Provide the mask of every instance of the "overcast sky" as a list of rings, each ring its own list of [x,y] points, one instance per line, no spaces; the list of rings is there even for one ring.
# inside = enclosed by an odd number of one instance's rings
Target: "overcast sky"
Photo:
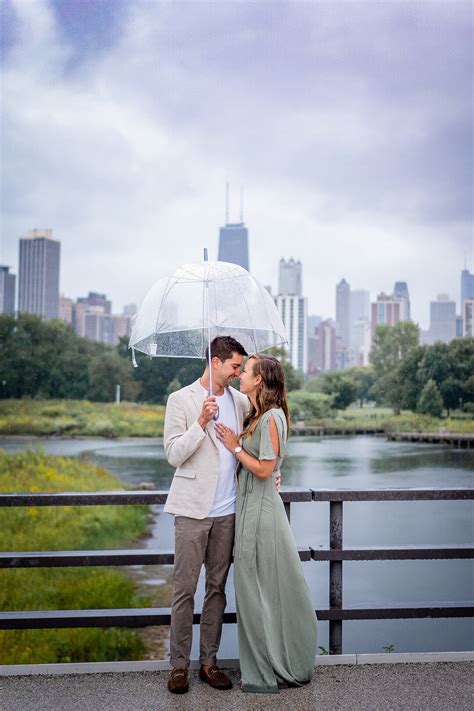
[[[238,220],[240,184],[245,186],[244,217],[250,235],[250,270],[259,280],[276,288],[279,258],[292,256],[303,261],[303,285],[311,313],[334,316],[335,284],[344,276],[354,288],[391,291],[396,280],[408,281],[414,318],[427,328],[430,300],[445,291],[459,303],[460,275],[466,251],[472,269],[472,24],[472,3],[455,0],[288,2],[178,2],[102,0],[1,0],[2,16],[2,262],[18,267],[18,238],[34,227],[50,227],[62,244],[61,291],[74,298],[90,291],[106,291],[118,313],[126,302],[140,302],[151,284],[183,262],[200,261],[203,246],[217,259],[218,231],[225,219],[225,182],[231,180],[230,220]]]

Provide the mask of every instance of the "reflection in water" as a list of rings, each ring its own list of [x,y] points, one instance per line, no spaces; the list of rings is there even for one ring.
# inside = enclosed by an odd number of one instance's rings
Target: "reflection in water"
[[[289,457],[284,461],[283,485],[318,488],[471,487],[474,458],[472,452],[425,444],[388,442],[383,437],[290,438]],[[432,502],[365,502],[344,504],[344,546],[468,544],[473,540],[472,503],[467,501]],[[361,606],[462,601],[473,600],[469,561],[423,561],[384,561],[344,563],[344,602],[346,606]],[[165,459],[162,441],[149,439],[113,441],[95,440],[29,440],[4,438],[0,445],[6,451],[13,451],[40,444],[46,453],[86,458],[108,469],[132,488],[143,482],[152,482],[157,489],[167,490],[174,472]],[[394,644],[396,651],[436,651],[469,649],[472,645],[472,622],[468,620],[396,620],[344,623],[344,652],[381,652],[384,645]],[[292,529],[299,546],[328,547],[328,504],[320,503],[292,504]],[[328,563],[304,563],[304,571],[313,594],[315,608],[328,606]],[[150,548],[165,550],[174,547],[173,517],[159,512],[145,545]],[[223,631],[221,657],[237,657],[236,628],[226,624]],[[160,572],[152,567],[144,571],[150,585],[160,585]],[[328,648],[327,623],[320,623],[319,644]],[[231,572],[227,589],[229,609],[235,609]],[[204,590],[202,576],[197,593],[197,608],[202,602]],[[197,633],[193,642],[193,659],[198,657]]]

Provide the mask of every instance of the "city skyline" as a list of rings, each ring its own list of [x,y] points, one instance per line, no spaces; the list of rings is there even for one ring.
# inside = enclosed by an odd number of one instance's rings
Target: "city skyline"
[[[339,283],[334,285],[336,294],[333,311],[328,313],[321,310],[318,314],[307,305],[307,313],[309,318],[317,318],[321,320],[331,319],[337,324],[337,293],[343,283],[347,288],[348,300],[344,307],[347,312],[345,316],[347,322],[345,330],[349,329],[349,320],[354,321],[352,313],[354,306],[349,302],[356,297],[365,297],[369,302],[386,296],[386,292],[382,291],[375,295],[371,289],[363,288],[352,289],[350,283],[343,277]],[[298,286],[295,292],[304,297],[308,303],[307,293],[302,291],[301,272],[303,266],[300,260],[295,260],[292,255],[290,258],[281,257],[275,270],[277,289],[271,292],[275,295],[293,293],[293,290],[282,289],[282,280],[295,279]],[[420,326],[421,331],[429,331],[431,324],[432,303],[435,297],[430,298],[429,307],[429,316],[426,328],[419,322],[411,318],[411,303],[406,282],[396,281],[392,291],[386,290],[398,298],[407,299],[407,305],[403,312],[403,319],[412,320]],[[464,290],[471,299],[474,292],[474,274],[464,267],[460,272],[461,294]],[[53,232],[51,228],[40,229],[34,228],[27,231],[30,236],[26,238],[20,237],[18,241],[21,250],[22,243],[33,236],[45,237],[48,233],[50,238]],[[87,298],[79,295],[72,296],[71,293],[61,287],[58,292],[58,298],[75,301],[79,303],[87,301]],[[125,314],[128,307],[140,307],[140,303],[127,303],[122,304],[118,311],[121,314]],[[243,227],[245,231],[245,244],[248,248],[247,228],[244,223],[235,224],[231,223],[225,227]],[[82,294],[89,289],[89,297],[92,293],[105,300],[107,293],[91,292],[86,284],[82,289]],[[20,310],[19,306],[20,294],[19,287],[21,279],[18,283],[18,291],[14,296],[15,310]],[[456,316],[462,316],[462,308],[458,309],[457,300],[449,294],[445,294],[456,304]],[[8,277],[16,281],[17,274],[11,273]],[[111,299],[107,301],[108,306],[106,312],[110,313]],[[57,279],[61,279],[61,270],[58,269]],[[346,346],[350,343],[351,338],[348,334]],[[397,294],[397,289],[404,290],[403,294]],[[7,272],[11,268],[0,265]],[[220,236],[222,232],[224,228],[220,228]],[[58,244],[62,244],[60,240],[56,240]],[[283,274],[288,270],[288,276]]]
[[[204,246],[215,259],[227,180],[246,187],[246,221],[250,234],[250,264],[253,275],[276,291],[278,258],[294,256],[304,264],[309,313],[334,314],[334,285],[344,278],[355,288],[370,290],[372,298],[402,279],[409,284],[413,320],[428,329],[430,302],[444,291],[459,305],[459,274],[467,251],[467,266],[472,270],[470,163],[472,110],[470,96],[472,22],[469,3],[343,3],[334,4],[250,3],[194,4],[101,2],[85,8],[68,0],[34,3],[9,0],[2,7],[3,115],[4,210],[0,261],[18,275],[17,240],[31,227],[51,227],[62,246],[62,293],[76,297],[90,290],[106,292],[115,304],[140,303],[151,284],[182,262],[201,261]]]

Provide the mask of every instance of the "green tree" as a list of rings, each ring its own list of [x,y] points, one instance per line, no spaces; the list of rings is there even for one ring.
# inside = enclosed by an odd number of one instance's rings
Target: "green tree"
[[[204,360],[196,359],[163,357],[150,358],[137,352],[136,356],[138,367],[134,369],[133,377],[141,386],[139,397],[140,401],[161,404],[166,404],[168,387],[175,378],[184,386],[190,384],[201,376],[205,366]]]
[[[429,346],[417,346],[408,351],[405,355],[399,366],[399,379],[401,390],[401,407],[409,410],[416,411],[421,392],[425,383],[421,380],[420,373],[420,365],[423,361],[426,351]]]
[[[268,351],[269,354],[274,356],[280,360],[284,372],[286,388],[287,392],[301,389],[304,380],[304,376],[300,371],[295,370],[288,357],[287,351],[283,348],[279,347],[274,347]]]
[[[403,400],[402,389],[403,382],[400,370],[400,364],[409,351],[418,345],[419,333],[418,326],[410,322],[399,322],[393,327],[382,325],[377,326],[369,358],[374,369],[376,380],[373,390],[376,395],[386,403],[393,407],[395,414],[399,414]]]
[[[421,393],[417,408],[420,413],[427,414],[437,417],[441,417],[443,412],[443,400],[435,381],[431,378],[424,387]]]
[[[359,406],[362,408],[365,402],[370,401],[374,399],[373,390],[372,390],[375,383],[375,374],[372,367],[364,366],[355,366],[344,370],[344,373],[352,379],[355,386],[355,395],[354,399],[359,401]]]
[[[331,397],[321,393],[312,393],[304,391],[291,391],[288,397],[290,413],[292,420],[296,421],[320,419],[330,415],[332,404]]]
[[[345,371],[329,371],[324,373],[320,376],[321,380],[321,392],[331,397],[332,408],[345,410],[357,398],[357,389],[353,377]]]
[[[89,359],[89,383],[88,398],[95,401],[112,402],[115,398],[115,389],[117,384],[121,386],[121,397],[125,400],[135,400],[139,392],[139,385],[133,378],[132,365],[119,356],[117,352],[110,350]]]

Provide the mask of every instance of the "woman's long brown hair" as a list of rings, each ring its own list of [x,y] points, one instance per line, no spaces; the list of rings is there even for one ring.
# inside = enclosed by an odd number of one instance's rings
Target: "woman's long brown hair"
[[[284,372],[280,362],[277,358],[268,355],[254,354],[248,358],[252,360],[253,376],[260,375],[262,379],[256,394],[256,408],[252,404],[251,409],[244,422],[244,429],[241,436],[244,438],[252,435],[256,428],[260,417],[267,411],[273,407],[278,407],[283,410],[286,418],[288,429],[290,424],[289,413],[286,390]]]

